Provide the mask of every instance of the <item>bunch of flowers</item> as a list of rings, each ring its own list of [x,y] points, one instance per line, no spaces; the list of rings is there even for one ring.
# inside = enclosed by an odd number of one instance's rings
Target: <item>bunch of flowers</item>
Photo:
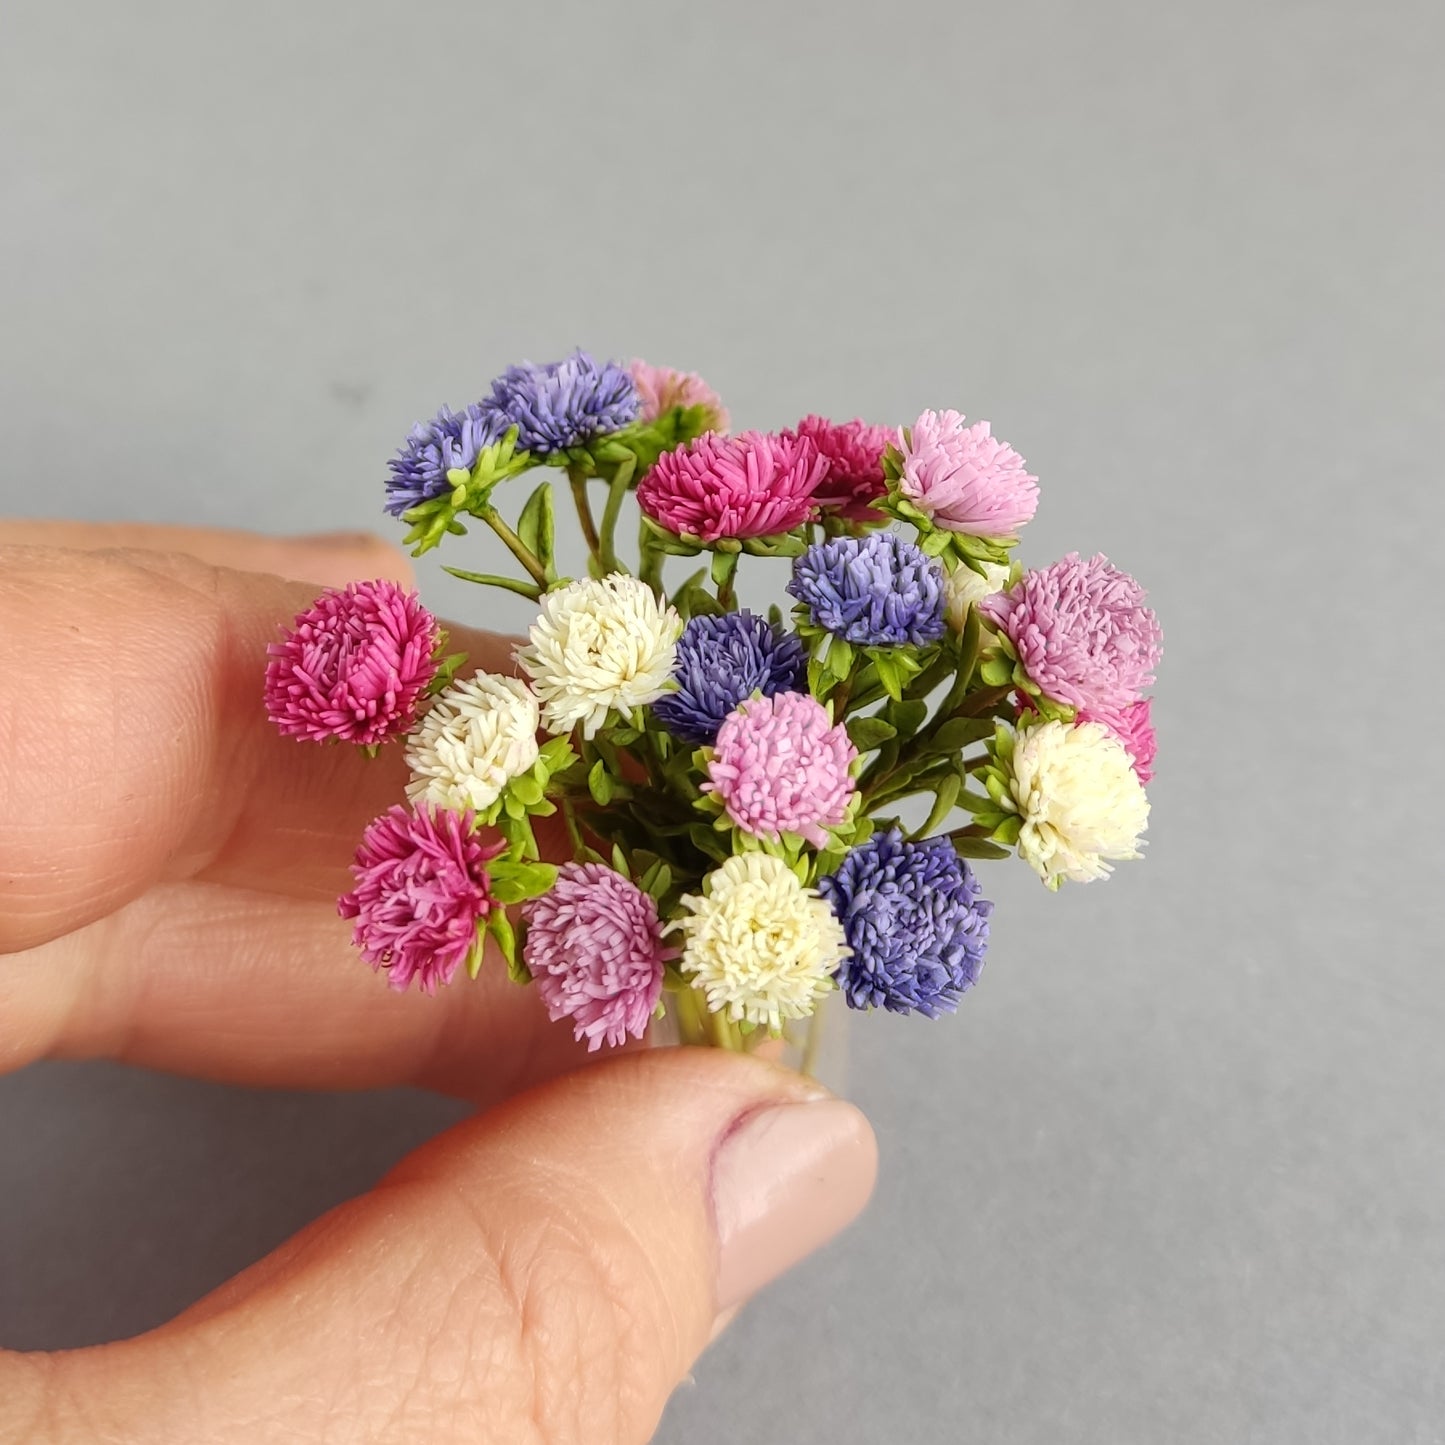
[[[1049,888],[1106,877],[1116,861],[1139,857],[1155,750],[1149,698],[1161,632],[1137,582],[1098,555],[1025,571],[1012,554],[1038,503],[1038,485],[1015,450],[955,411],[927,412],[900,429],[809,416],[782,433],[728,432],[728,411],[700,377],[639,363],[600,365],[582,351],[552,365],[510,367],[479,401],[415,427],[390,465],[387,502],[419,555],[480,522],[517,565],[511,572],[447,571],[531,598],[538,610],[512,676],[470,671],[416,596],[387,581],[324,593],[270,650],[265,699],[275,726],[300,740],[404,749],[408,798],[371,824],[357,850],[354,888],[339,901],[363,957],[399,987],[432,990],[482,966],[489,938],[518,984],[535,984],[547,1009],[593,1049],[642,1036],[653,1019],[672,1012],[684,1039],[741,1048],[800,1026],[834,992],[851,1008],[938,1017],[979,979],[993,921],[973,866],[1015,852]],[[743,558],[789,569],[790,614],[740,607],[736,580]],[[579,576],[561,575],[553,547],[555,474],[565,479],[589,552]],[[542,856],[533,824],[553,817],[571,859]],[[639,513],[634,566],[618,550],[618,525],[633,504]],[[702,564],[679,582],[664,572],[679,557]]]

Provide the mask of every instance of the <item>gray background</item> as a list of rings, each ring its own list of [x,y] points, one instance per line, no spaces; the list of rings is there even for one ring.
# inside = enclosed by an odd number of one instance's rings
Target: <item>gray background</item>
[[[1439,544],[1445,19],[1440,4],[721,4],[10,4],[0,54],[5,223],[0,238],[0,492],[10,513],[200,521],[293,530],[377,525],[381,465],[408,425],[444,399],[463,403],[505,362],[586,346],[700,369],[747,425],[786,425],[807,409],[898,421],[931,404],[986,417],[1027,456],[1046,488],[1026,558],[1101,548],[1149,582],[1168,634],[1157,716],[1164,742],[1149,860],[1104,885],[1048,897],[1019,865],[993,866],[997,938],[985,982],[951,1023],[855,1020],[850,1088],[878,1124],[885,1167],[864,1224],[755,1304],[669,1410],[665,1442],[1421,1442],[1445,1440],[1445,975],[1440,960]],[[40,1347],[100,1340],[155,1323],[376,1174],[457,1110],[419,1095],[311,1098],[234,1091],[91,1066],[46,1066],[0,1083],[0,1342]],[[479,600],[429,573],[430,596],[459,612]]]

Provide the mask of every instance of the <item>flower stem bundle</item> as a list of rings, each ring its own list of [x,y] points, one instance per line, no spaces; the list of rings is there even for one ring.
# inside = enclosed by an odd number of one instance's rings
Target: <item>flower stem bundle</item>
[[[547,1009],[593,1049],[642,1036],[664,1014],[687,1041],[744,1049],[795,1029],[835,992],[852,1008],[938,1017],[978,980],[993,921],[974,864],[1015,853],[1051,888],[1100,878],[1141,850],[1155,748],[1149,696],[1161,632],[1138,584],[1099,555],[1025,572],[1013,552],[1038,503],[1038,484],[1014,449],[955,412],[927,412],[900,429],[810,416],[784,432],[730,434],[727,410],[700,377],[637,363],[600,365],[582,351],[552,365],[510,367],[482,400],[415,427],[390,465],[387,505],[418,555],[481,526],[509,565],[498,571],[446,570],[530,598],[538,609],[512,677],[470,670],[415,595],[382,581],[324,593],[270,650],[265,700],[274,725],[299,740],[402,747],[411,776],[405,799],[366,830],[341,907],[363,956],[398,988],[432,990],[482,966],[490,939],[514,981],[536,986]],[[742,584],[761,564],[787,570],[791,612],[749,610]],[[564,574],[555,552],[557,499],[575,508],[588,553]]]

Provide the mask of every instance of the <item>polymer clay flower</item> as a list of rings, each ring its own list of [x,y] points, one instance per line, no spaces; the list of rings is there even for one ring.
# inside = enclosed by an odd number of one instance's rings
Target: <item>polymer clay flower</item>
[[[966,624],[969,611],[1007,586],[1011,569],[1005,565],[984,561],[976,564],[983,571],[975,570],[975,566],[961,563],[945,573],[944,588],[945,614],[949,627],[956,632],[962,632]]]
[[[579,350],[562,360],[544,365],[525,363],[508,369],[492,383],[490,396],[481,404],[486,411],[504,422],[503,430],[513,425],[519,428],[518,449],[542,456],[588,442],[596,437],[617,431],[639,418],[642,402],[629,371],[611,361],[599,365],[587,352]]]
[[[778,1032],[784,1020],[808,1016],[827,992],[847,950],[843,929],[829,904],[812,889],[805,888],[782,859],[758,851],[731,856],[704,879],[702,894],[683,897],[680,925],[685,939],[681,967],[705,993],[709,1010]]]
[[[1101,553],[1085,561],[1073,552],[1045,569],[1027,572],[1013,588],[980,601],[980,611],[1005,635],[1031,683],[1046,697],[1070,707],[1088,709],[1097,714],[1115,714],[1137,700],[1152,682],[1161,651],[1161,633],[1155,614],[1145,606],[1145,591],[1132,576],[1114,567]]]
[[[828,468],[811,439],[787,434],[767,434],[751,431],[730,438],[707,432],[687,445],[661,455],[637,486],[637,500],[643,512],[666,530],[712,543],[722,539],[762,537],[786,532],[812,517],[818,508],[814,493]]]
[[[730,423],[728,411],[713,388],[700,375],[651,365],[638,358],[630,363],[629,371],[641,401],[640,421],[652,422],[674,408],[704,407],[707,429],[724,435]]]
[[[507,783],[530,770],[538,759],[539,702],[526,684],[518,679],[479,671],[469,678],[453,681],[437,698],[408,742],[405,759],[413,777],[405,790],[412,803],[427,802],[437,806],[483,812],[496,802]]]
[[[600,580],[579,579],[542,595],[540,616],[530,629],[529,642],[517,651],[517,658],[542,706],[542,718],[549,732],[564,734],[580,724],[585,738],[593,738],[611,712],[625,713],[656,701],[668,687],[683,621],[675,609],[660,602],[650,587],[633,577],[614,573]]]
[[[458,414],[443,406],[432,421],[415,425],[398,454],[390,460],[385,510],[398,518],[411,508],[451,492],[450,470],[470,471],[481,451],[499,441],[511,424],[505,416],[474,402]]]
[[[523,957],[552,1019],[571,1018],[577,1041],[587,1039],[589,1051],[645,1035],[661,994],[665,963],[677,953],[664,943],[655,901],[621,874],[597,862],[564,863],[551,890],[523,905],[527,930]]]
[[[1066,881],[1087,882],[1108,876],[1114,862],[1138,858],[1149,815],[1149,802],[1123,741],[1101,722],[1077,724],[1046,719],[1021,726],[1012,739],[1011,752],[999,759],[995,774],[999,781],[990,791],[1002,808],[1020,818],[1017,852],[1052,890]]]
[[[1080,709],[1076,716],[1078,722],[1100,722],[1119,737],[1129,754],[1141,783],[1147,784],[1153,779],[1153,767],[1157,754],[1157,738],[1152,722],[1152,699],[1143,698],[1120,709],[1104,709],[1097,712],[1089,708]]]
[[[1038,504],[1038,479],[1026,472],[1024,461],[1010,446],[992,437],[988,421],[965,427],[963,415],[950,409],[940,412],[924,411],[911,428],[900,429],[897,436],[902,458],[900,492],[939,528],[992,540],[1011,540],[1034,515]]]
[[[851,850],[835,873],[820,880],[819,890],[841,919],[851,952],[839,972],[839,983],[851,1008],[864,1009],[880,1006],[896,1013],[920,1013],[930,1018],[955,1009],[961,994],[977,980],[987,947],[992,904],[980,897],[980,884],[946,837],[910,843],[896,827]]]
[[[827,470],[815,493],[821,511],[855,522],[879,522],[884,519],[874,505],[886,494],[887,484],[883,466],[883,453],[896,434],[893,428],[870,425],[858,419],[838,424],[818,415],[809,415],[799,422],[795,433],[812,441],[827,464]]]
[[[788,592],[803,603],[813,624],[856,645],[903,645],[924,646],[938,640],[945,631],[942,566],[916,546],[893,532],[876,532],[860,538],[845,537],[814,544],[796,560]]]
[[[435,618],[412,593],[390,580],[352,582],[342,589],[328,589],[297,617],[282,641],[269,646],[264,696],[268,717],[283,735],[316,742],[337,740],[370,747],[411,728],[420,702],[436,673],[441,630]]]
[[[745,610],[720,615],[701,615],[688,620],[678,644],[673,672],[676,690],[663,694],[652,706],[653,713],[674,736],[693,745],[712,744],[726,717],[755,692],[765,696],[802,690],[806,676],[806,652],[800,638]]]
[[[731,821],[744,833],[776,843],[783,833],[798,835],[819,849],[829,843],[826,828],[844,823],[857,788],[849,768],[858,755],[842,724],[833,724],[826,708],[811,696],[791,692],[745,700],[720,726],[703,791],[716,794]]]
[[[413,982],[427,994],[448,983],[479,941],[479,928],[495,907],[487,864],[505,850],[501,841],[485,845],[473,832],[471,814],[425,807],[412,811],[397,805],[371,823],[362,837],[352,869],[356,887],[338,901],[340,916],[354,920],[354,944],[373,968],[386,969],[390,986],[401,991]]]

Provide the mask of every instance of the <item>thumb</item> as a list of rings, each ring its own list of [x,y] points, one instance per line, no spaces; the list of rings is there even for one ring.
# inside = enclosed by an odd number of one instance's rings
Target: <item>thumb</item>
[[[370,1194],[337,1209],[171,1325],[131,1342],[54,1358],[39,1375],[49,1384],[36,1411],[63,1441],[70,1410],[77,1438],[247,1443],[323,1438],[335,1442],[536,1442],[540,1445],[641,1445],[650,1438],[669,1395],[703,1349],[718,1317],[841,1229],[866,1203],[877,1163],[873,1136],[861,1113],[805,1080],[752,1058],[706,1050],[666,1050],[629,1055],[547,1084],[445,1134],[408,1158]]]

